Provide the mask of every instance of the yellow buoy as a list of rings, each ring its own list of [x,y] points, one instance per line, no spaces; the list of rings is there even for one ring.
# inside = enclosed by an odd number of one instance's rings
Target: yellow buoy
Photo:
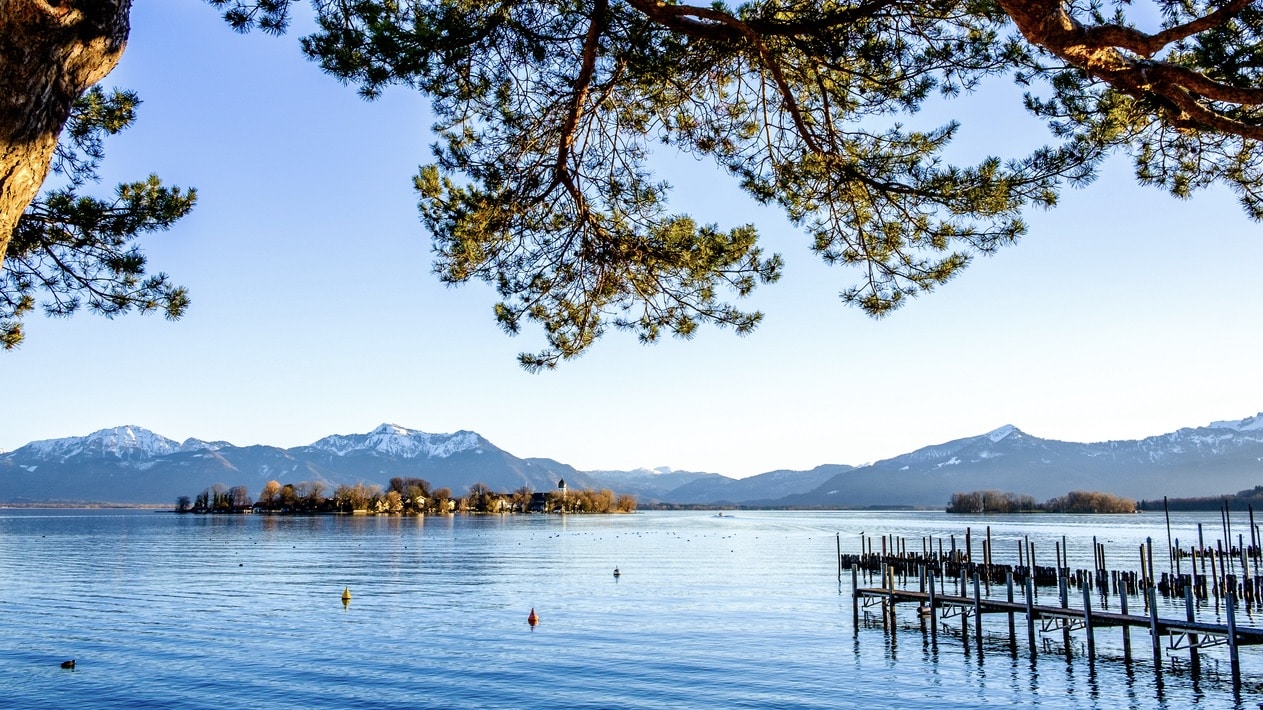
[[[345,602],[349,602],[351,598],[351,594],[349,590],[349,587],[345,587],[343,592],[340,598]]]

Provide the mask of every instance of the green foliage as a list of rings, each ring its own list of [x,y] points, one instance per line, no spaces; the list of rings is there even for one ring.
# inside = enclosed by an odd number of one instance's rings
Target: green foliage
[[[1130,2],[1090,0],[895,0],[866,3],[756,1],[694,5],[637,0],[430,0],[312,0],[319,30],[301,41],[308,56],[370,99],[395,84],[427,94],[437,120],[433,161],[416,178],[422,220],[433,236],[438,276],[448,284],[484,280],[500,293],[495,318],[511,334],[526,321],[540,325],[548,347],[520,357],[527,369],[547,368],[583,352],[612,325],[652,343],[665,333],[688,338],[704,323],[750,332],[762,316],[730,304],[781,275],[781,257],[764,253],[753,227],[706,225],[668,207],[670,188],[650,169],[654,149],[715,161],[756,201],[781,208],[826,262],[846,266],[859,278],[840,292],[843,300],[879,317],[955,277],[972,259],[1013,243],[1025,232],[1024,210],[1054,206],[1063,187],[1090,183],[1104,157],[1121,151],[1135,160],[1137,179],[1184,197],[1214,182],[1232,186],[1250,216],[1263,218],[1263,41],[1263,13],[1250,1],[1158,0],[1163,29],[1149,35],[1130,23]],[[1008,77],[1029,88],[1025,106],[1051,128],[1047,144],[1026,155],[985,157],[972,164],[952,165],[945,157],[958,125],[913,131],[902,124],[934,97],[947,100],[979,89],[990,77]],[[293,0],[210,0],[238,30],[282,31]]]
[[[14,232],[0,274],[0,348],[14,348],[23,340],[22,317],[36,307],[37,295],[42,295],[41,307],[48,316],[70,316],[84,306],[108,318],[133,310],[141,313],[160,312],[170,319],[180,318],[190,302],[185,288],[172,284],[165,273],[146,274],[146,259],[135,242],[140,235],[166,230],[194,207],[197,191],[164,186],[155,174],[142,181],[117,185],[113,198],[103,199],[79,194],[85,183],[98,180],[97,168],[103,156],[102,137],[116,133],[132,123],[138,99],[130,92],[118,91],[108,94],[96,86],[77,101],[55,153],[52,168],[67,184],[46,192],[27,207]]]
[[[208,3],[222,10],[226,21],[236,30],[244,32],[257,27],[263,31],[272,34],[282,34],[287,28],[290,20],[289,9],[292,0],[207,0]]]

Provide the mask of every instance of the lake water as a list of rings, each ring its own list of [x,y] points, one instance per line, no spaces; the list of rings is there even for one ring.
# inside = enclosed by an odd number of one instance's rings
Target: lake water
[[[859,551],[859,533],[904,535],[919,550],[921,535],[958,536],[972,525],[976,545],[990,523],[997,562],[1015,562],[1017,541],[1029,535],[1041,564],[1052,561],[1053,541],[1068,537],[1072,567],[1090,567],[1092,535],[1106,544],[1110,568],[1138,569],[1138,547],[1148,535],[1164,550],[1166,530],[1162,515],[969,517],[907,512],[653,512],[616,516],[341,517],[185,516],[134,510],[0,510],[0,708],[349,708],[446,707],[707,708],[823,708],[1036,706],[1050,708],[1258,708],[1263,700],[1263,648],[1242,647],[1245,690],[1233,696],[1225,648],[1206,650],[1201,679],[1190,678],[1177,650],[1155,674],[1145,631],[1132,635],[1138,661],[1123,663],[1118,629],[1097,630],[1098,660],[1060,653],[1009,653],[1004,615],[985,620],[988,639],[981,655],[946,634],[933,644],[919,632],[914,610],[903,609],[897,636],[852,622],[849,573],[839,585],[834,554],[839,533],[844,551]],[[1173,534],[1183,542],[1196,538],[1196,522],[1205,522],[1207,539],[1219,537],[1217,514],[1173,515]],[[1241,612],[1238,624],[1263,627],[1263,618]],[[1162,616],[1183,616],[1183,607],[1163,607]],[[532,607],[541,619],[533,629],[526,622]],[[72,657],[78,667],[63,671],[58,663]]]

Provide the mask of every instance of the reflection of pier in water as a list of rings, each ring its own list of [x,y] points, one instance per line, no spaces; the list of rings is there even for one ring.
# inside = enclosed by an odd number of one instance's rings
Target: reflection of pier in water
[[[1037,655],[1040,635],[1060,633],[1067,658],[1072,654],[1071,632],[1083,632],[1087,658],[1095,662],[1097,630],[1114,626],[1121,629],[1124,661],[1132,662],[1132,630],[1147,630],[1156,672],[1161,672],[1164,641],[1168,651],[1187,651],[1190,671],[1196,678],[1201,672],[1200,650],[1218,646],[1227,647],[1234,692],[1241,691],[1239,647],[1263,644],[1263,629],[1237,624],[1238,609],[1254,610],[1263,602],[1263,575],[1259,575],[1261,537],[1251,524],[1250,545],[1208,547],[1203,544],[1181,549],[1177,542],[1170,547],[1170,571],[1155,575],[1152,538],[1140,547],[1140,572],[1107,569],[1104,546],[1093,540],[1095,569],[1070,569],[1064,538],[1055,548],[1056,566],[1035,565],[1035,548],[1028,540],[1018,542],[1019,565],[994,564],[989,526],[979,562],[973,559],[972,533],[967,529],[964,549],[957,549],[954,535],[947,551],[941,539],[923,538],[921,553],[909,552],[904,538],[881,536],[881,552],[873,551],[874,538],[860,538],[861,554],[843,554],[838,536],[838,579],[841,584],[844,570],[850,569],[854,625],[879,623],[893,638],[897,628],[896,607],[914,604],[924,632],[936,640],[941,628],[955,636],[954,620],[959,619],[959,635],[968,651],[972,637],[978,653],[982,655],[984,615],[1007,614],[1007,640],[1013,655],[1019,648],[1018,615],[1024,619],[1026,641],[1032,661]],[[1169,600],[1184,599],[1184,619],[1161,618],[1158,610],[1159,596]],[[1056,605],[1036,604],[1038,588],[1056,587]],[[1225,624],[1197,620],[1198,609],[1212,610],[1217,617],[1222,610]],[[1112,596],[1119,611],[1108,610]],[[1044,636],[1043,649],[1048,651],[1050,638]],[[1129,611],[1129,598],[1140,608]]]

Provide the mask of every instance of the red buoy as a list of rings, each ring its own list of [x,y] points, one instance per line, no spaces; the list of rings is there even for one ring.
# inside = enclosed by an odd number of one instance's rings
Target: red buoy
[[[527,620],[529,625],[533,627],[539,623],[539,619],[534,609],[532,608],[529,615]]]

